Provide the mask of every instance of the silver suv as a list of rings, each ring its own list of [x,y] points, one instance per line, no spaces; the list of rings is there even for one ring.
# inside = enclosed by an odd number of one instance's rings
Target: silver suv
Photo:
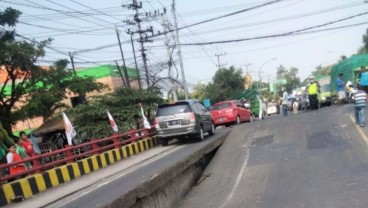
[[[154,123],[156,130],[157,136],[163,146],[168,145],[168,141],[174,138],[181,139],[185,139],[192,135],[197,136],[200,140],[204,140],[204,132],[208,132],[210,136],[215,133],[215,129],[210,112],[197,100],[183,100],[177,102],[159,105]]]

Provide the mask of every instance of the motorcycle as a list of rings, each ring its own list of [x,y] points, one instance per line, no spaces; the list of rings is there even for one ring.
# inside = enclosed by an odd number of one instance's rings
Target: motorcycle
[[[355,93],[358,91],[357,87],[353,85],[351,81],[348,81],[345,86],[346,96],[345,100],[349,103],[353,103],[354,102],[353,95]]]

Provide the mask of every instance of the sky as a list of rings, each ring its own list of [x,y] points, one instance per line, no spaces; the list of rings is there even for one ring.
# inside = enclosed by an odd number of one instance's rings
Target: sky
[[[226,67],[233,66],[242,69],[245,75],[247,71],[252,75],[254,80],[275,80],[277,66],[283,65],[287,68],[294,67],[298,68],[301,79],[305,78],[319,65],[327,65],[336,63],[341,55],[350,56],[357,52],[358,48],[362,46],[362,37],[368,27],[367,20],[368,14],[357,15],[368,11],[368,3],[361,0],[281,0],[273,4],[242,12],[223,18],[179,30],[179,35],[183,57],[183,63],[186,80],[190,89],[197,83],[209,83],[218,69],[218,59],[216,55],[220,55],[220,64]],[[121,55],[119,50],[115,28],[119,30],[127,66],[134,67],[133,55],[129,35],[125,34],[128,29],[135,32],[136,26],[128,26],[124,20],[132,20],[134,12],[121,5],[131,4],[132,1],[111,0],[107,1],[89,0],[0,0],[0,10],[11,7],[19,10],[23,13],[15,31],[23,37],[40,41],[49,38],[54,38],[52,44],[39,64],[44,65],[50,64],[58,59],[68,58],[68,52],[74,54],[75,66],[79,68],[101,64],[115,64],[114,60],[121,62]],[[177,20],[179,28],[264,4],[275,0],[176,0]],[[148,70],[153,70],[154,65],[161,62],[166,62],[168,58],[167,51],[164,45],[164,35],[153,38],[153,43],[147,43]],[[174,24],[173,17],[171,10],[172,0],[147,0],[142,2],[141,13],[167,10],[166,14],[171,30]],[[155,34],[163,31],[162,22],[162,16],[145,18],[141,26],[145,29],[152,25]],[[304,31],[323,30],[318,32],[278,37],[256,39],[260,37],[276,35],[320,25],[332,23]],[[173,56],[177,70],[171,74],[180,78],[181,73],[176,49]],[[232,40],[236,39],[252,39],[245,41],[199,45],[194,44]],[[139,53],[139,43],[135,43],[139,68],[142,68],[142,59]],[[327,30],[328,28],[351,26],[333,30]],[[348,17],[352,17],[346,20],[334,22]],[[169,33],[170,43],[173,35]],[[363,23],[357,26],[351,25]],[[111,46],[105,48],[100,46]]]

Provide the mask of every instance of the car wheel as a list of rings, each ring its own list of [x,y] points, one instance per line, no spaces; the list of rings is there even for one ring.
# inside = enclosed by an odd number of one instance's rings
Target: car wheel
[[[162,146],[167,146],[168,144],[168,140],[166,139],[160,139],[160,142]]]
[[[240,118],[238,115],[236,118],[236,124],[240,124],[241,123]]]
[[[210,134],[208,135],[214,135],[215,133],[215,127],[213,123],[211,125],[211,129],[208,133]]]
[[[203,141],[204,140],[204,136],[203,127],[201,126],[200,128],[197,136],[200,141]]]

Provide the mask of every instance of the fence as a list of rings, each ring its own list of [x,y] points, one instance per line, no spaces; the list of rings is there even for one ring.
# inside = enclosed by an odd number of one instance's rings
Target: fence
[[[47,153],[37,155],[35,154],[28,158],[23,159],[23,160],[7,164],[0,165],[0,169],[4,169],[27,162],[32,162],[32,168],[16,174],[12,175],[7,175],[0,178],[0,182],[8,181],[9,180],[20,177],[35,173],[39,173],[45,170],[53,168],[67,163],[71,163],[84,158],[104,152],[111,149],[116,149],[126,144],[141,140],[145,137],[154,136],[156,131],[153,129],[141,129],[127,132],[123,134],[114,133],[113,136],[101,139],[93,139],[89,142],[80,144],[75,146],[71,146],[69,145],[62,149],[57,150]]]

